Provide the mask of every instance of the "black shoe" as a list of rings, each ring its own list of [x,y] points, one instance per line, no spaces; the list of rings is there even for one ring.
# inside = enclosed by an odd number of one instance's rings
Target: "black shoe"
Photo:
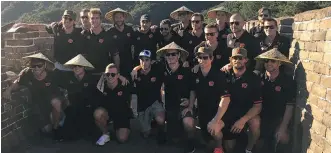
[[[62,142],[64,140],[63,137],[60,126],[58,129],[53,129],[53,140],[57,141],[58,142]]]

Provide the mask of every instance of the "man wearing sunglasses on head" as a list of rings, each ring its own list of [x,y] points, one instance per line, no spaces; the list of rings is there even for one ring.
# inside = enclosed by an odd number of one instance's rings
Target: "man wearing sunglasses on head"
[[[174,11],[172,13],[171,11],[170,17],[174,19],[179,21],[179,23],[174,23],[176,24],[171,25],[172,30],[173,30],[179,35],[182,37],[184,33],[189,31],[193,29],[192,28],[190,21],[191,17],[194,12],[186,7],[184,6],[183,6]]]
[[[271,18],[271,10],[269,8],[263,7],[260,10],[259,8],[258,15],[258,21],[257,25],[249,30],[249,33],[253,36],[257,38],[258,38],[264,35],[263,24],[264,20],[268,18]]]
[[[251,153],[254,146],[259,137],[260,132],[259,125],[260,121],[258,115],[262,108],[261,80],[256,74],[251,71],[248,71],[246,65],[248,61],[247,50],[243,48],[234,48],[232,51],[232,55],[230,59],[231,64],[234,67],[228,72],[226,72],[226,80],[228,83],[229,92],[231,95],[230,97],[231,101],[222,119],[225,125],[223,129],[223,136],[225,147],[226,152],[232,152],[234,148],[236,143],[236,139],[240,137],[242,133],[246,132],[248,123],[250,130],[251,134],[248,138],[248,142],[246,148],[246,153]]]
[[[130,119],[132,116],[132,111],[130,105],[131,90],[131,86],[126,85],[122,85],[122,81],[119,79],[120,75],[116,65],[112,63],[106,66],[105,73],[101,77],[97,85],[99,95],[96,95],[97,108],[94,112],[94,116],[95,122],[99,130],[101,136],[99,138],[96,142],[96,144],[101,146],[110,141],[108,126],[109,120],[111,119],[113,120],[113,124],[116,134],[117,141],[120,143],[124,143],[128,140],[130,132]]]
[[[18,79],[14,81],[14,82],[11,86],[7,88],[3,95],[7,99],[11,99],[11,95],[12,91],[17,90],[21,85],[27,87],[31,93],[31,97],[34,104],[38,104],[42,115],[38,119],[38,125],[42,126],[51,124],[53,131],[53,139],[57,141],[63,140],[63,134],[61,126],[63,125],[64,115],[63,111],[67,104],[67,102],[57,85],[56,77],[52,71],[48,69],[46,65],[53,65],[53,63],[45,56],[41,53],[36,54],[32,55],[22,58],[28,60],[29,66],[20,72]],[[48,131],[47,126],[41,129],[44,133]]]
[[[82,26],[82,30],[89,30],[91,27],[91,22],[90,24],[88,13],[91,11],[88,9],[82,9],[80,13],[80,19]]]
[[[203,26],[204,18],[202,14],[200,13],[194,13],[191,17],[191,22],[192,30],[190,31],[184,32],[184,33],[181,39],[181,43],[180,46],[182,46],[185,50],[189,52],[189,56],[187,60],[191,67],[192,66],[194,65],[194,48],[203,41],[205,41],[205,36]]]
[[[295,105],[296,89],[296,82],[294,81],[292,76],[286,74],[280,70],[280,65],[287,64],[292,64],[288,59],[288,58],[275,48],[274,48],[256,57],[256,60],[263,62],[265,67],[266,71],[261,74],[262,84],[263,105],[261,113],[261,138],[258,146],[262,146],[262,152],[274,152],[275,149],[278,152],[289,152],[283,149],[290,148],[287,145],[289,141],[290,123]],[[276,149],[275,147],[275,143],[278,144]]]
[[[169,19],[165,19],[160,22],[160,26],[159,30],[162,36],[163,36],[159,42],[158,45],[158,49],[159,49],[171,43],[171,42],[175,42],[176,44],[180,44],[181,37],[174,31],[171,28],[171,21]]]

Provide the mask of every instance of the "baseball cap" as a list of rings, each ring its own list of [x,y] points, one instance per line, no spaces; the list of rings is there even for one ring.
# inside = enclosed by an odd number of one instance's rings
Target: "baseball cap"
[[[150,15],[146,14],[145,14],[141,16],[140,21],[145,21],[143,20],[151,21]]]
[[[203,53],[210,55],[211,53],[211,56],[213,52],[210,48],[206,47],[199,47],[198,51],[194,54],[197,56],[200,54],[205,54]]]
[[[232,56],[231,57],[239,56],[246,57],[247,57],[247,50],[244,48],[237,47],[237,48],[232,49]]]
[[[139,57],[146,57],[151,58],[151,51],[147,50],[144,50],[140,52]]]
[[[69,10],[65,10],[63,14],[63,16],[68,16],[72,18],[74,21],[76,19],[76,15],[73,11]]]

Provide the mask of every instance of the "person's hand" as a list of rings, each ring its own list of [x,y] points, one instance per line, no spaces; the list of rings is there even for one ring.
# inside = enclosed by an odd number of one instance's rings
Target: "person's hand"
[[[189,63],[190,62],[186,61],[183,63],[183,67],[189,67]]]
[[[236,121],[232,127],[231,130],[232,133],[240,133],[244,127],[247,121],[243,120],[244,119],[240,119]]]
[[[11,100],[11,91],[7,89],[3,94],[3,98],[10,100]]]
[[[132,71],[131,74],[132,80],[138,79],[137,78],[137,76],[138,70],[136,66]]]
[[[129,81],[124,77],[120,75],[119,78],[121,80],[122,84],[122,86],[125,86],[129,84]]]
[[[187,107],[189,104],[189,100],[187,98],[183,98],[182,97],[180,106],[182,106]]]
[[[197,73],[199,69],[199,65],[195,65],[192,69],[191,71],[194,73]]]
[[[157,25],[152,25],[150,28],[151,32],[153,32],[154,33],[158,27]]]
[[[222,121],[217,121],[214,119],[210,121],[207,125],[208,132],[213,136],[217,135],[217,133],[219,133],[224,126],[224,122]]]
[[[191,112],[192,115],[193,113],[192,108],[189,107],[185,108],[182,112],[182,117],[183,117],[187,114],[185,113]]]
[[[288,141],[289,135],[288,137],[287,128],[280,127],[280,129],[279,127],[275,134],[275,136],[277,143],[280,141],[286,141],[284,142]]]
[[[229,72],[232,68],[232,65],[230,64],[228,64],[224,66],[221,68],[221,71],[225,72]]]

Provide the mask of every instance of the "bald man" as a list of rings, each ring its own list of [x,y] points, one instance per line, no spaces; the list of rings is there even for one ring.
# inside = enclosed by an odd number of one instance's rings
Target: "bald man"
[[[245,20],[244,19],[240,14],[236,13],[237,14],[233,14],[230,18],[230,22],[229,22],[232,33],[227,36],[227,45],[230,50],[237,47],[241,47],[245,48],[248,51],[247,56],[248,57],[250,61],[251,60],[247,66],[247,67],[249,71],[253,71],[255,66],[255,62],[253,59],[262,52],[261,51],[261,50],[258,39],[252,36],[243,28],[245,24]]]

